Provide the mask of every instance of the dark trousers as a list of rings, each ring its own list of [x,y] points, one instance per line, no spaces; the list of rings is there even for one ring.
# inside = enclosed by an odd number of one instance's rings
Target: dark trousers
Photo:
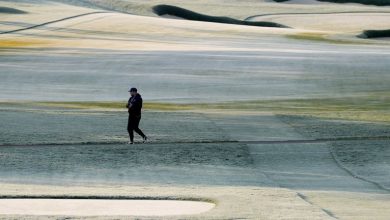
[[[134,138],[134,131],[144,138],[145,136],[143,132],[139,129],[139,125],[141,118],[141,116],[133,116],[129,115],[128,122],[128,124],[127,129],[130,137],[130,141],[133,142]]]

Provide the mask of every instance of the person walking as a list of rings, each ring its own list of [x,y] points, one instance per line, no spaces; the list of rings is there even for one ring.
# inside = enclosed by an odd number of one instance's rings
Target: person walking
[[[134,88],[134,87],[129,89],[130,97],[126,106],[128,110],[129,115],[128,120],[128,124],[127,128],[129,135],[130,139],[129,144],[134,144],[134,131],[139,134],[142,138],[144,144],[147,140],[146,136],[139,127],[139,125],[141,118],[141,112],[143,101],[141,95],[137,92],[137,88]]]

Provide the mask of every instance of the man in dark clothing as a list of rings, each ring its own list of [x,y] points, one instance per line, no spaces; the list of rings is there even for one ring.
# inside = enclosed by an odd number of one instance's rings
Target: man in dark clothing
[[[141,95],[138,93],[136,88],[131,88],[129,91],[131,96],[128,101],[128,102],[126,106],[128,109],[129,116],[127,129],[130,137],[130,141],[129,144],[134,144],[134,131],[140,135],[143,139],[143,142],[146,142],[147,138],[145,134],[138,128],[141,118],[141,112],[143,101]]]

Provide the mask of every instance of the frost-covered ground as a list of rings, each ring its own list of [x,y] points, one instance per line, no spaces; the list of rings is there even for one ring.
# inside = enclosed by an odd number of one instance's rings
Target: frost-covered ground
[[[340,5],[300,1],[290,4],[279,4],[267,1],[230,1],[200,2],[163,1],[207,14],[231,16],[238,19],[273,20],[290,25],[291,29],[264,28],[160,18],[151,13],[150,7],[161,1],[44,1],[0,1],[2,6],[19,10],[27,13],[1,13],[0,32],[15,31],[0,35],[0,196],[114,196],[207,199],[218,205],[209,212],[200,215],[167,218],[219,219],[390,219],[389,179],[390,93],[390,49],[388,41],[357,39],[355,34],[368,27],[385,28],[388,8],[352,4]],[[127,114],[122,107],[128,98],[127,89],[129,85],[138,87],[145,100],[145,108],[141,126],[150,137],[148,144],[125,145]],[[347,12],[361,12],[349,14],[290,14],[295,13]],[[129,12],[134,14],[107,13],[106,8]],[[51,216],[22,216],[30,219],[59,218]],[[17,218],[21,216],[4,216],[0,218]],[[73,3],[65,6],[57,2]],[[256,15],[278,13],[270,16]]]
[[[32,53],[19,55],[10,54],[2,55],[0,62],[2,66],[0,100],[33,100],[66,101],[82,100],[87,101],[118,101],[126,99],[127,87],[131,85],[139,87],[145,100],[168,102],[214,102],[238,100],[252,100],[327,97],[339,97],[371,94],[369,92],[387,91],[390,79],[387,69],[390,61],[390,49],[378,47],[357,48],[352,46],[316,45],[297,43],[293,40],[287,41],[265,39],[256,44],[260,51],[252,52],[191,51],[125,52],[102,51],[97,54],[90,50],[85,54],[59,54],[48,51],[43,54]],[[241,47],[250,45],[245,42]]]

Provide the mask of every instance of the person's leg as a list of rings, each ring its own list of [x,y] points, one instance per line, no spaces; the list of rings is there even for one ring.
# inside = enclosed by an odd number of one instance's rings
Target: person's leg
[[[142,131],[142,130],[137,127],[137,128],[134,129],[135,132],[139,134],[142,138],[145,138],[145,135]]]
[[[133,129],[134,131],[133,121],[130,117],[130,115],[128,119],[128,124],[127,129],[129,134],[130,142],[133,143],[134,141],[134,136]]]
[[[134,123],[134,131],[140,135],[144,140],[146,136],[145,135],[139,127],[139,122],[140,124],[141,117],[137,118],[139,117],[137,117]]]
[[[130,142],[133,143],[134,143],[134,134],[132,128],[129,132]]]

